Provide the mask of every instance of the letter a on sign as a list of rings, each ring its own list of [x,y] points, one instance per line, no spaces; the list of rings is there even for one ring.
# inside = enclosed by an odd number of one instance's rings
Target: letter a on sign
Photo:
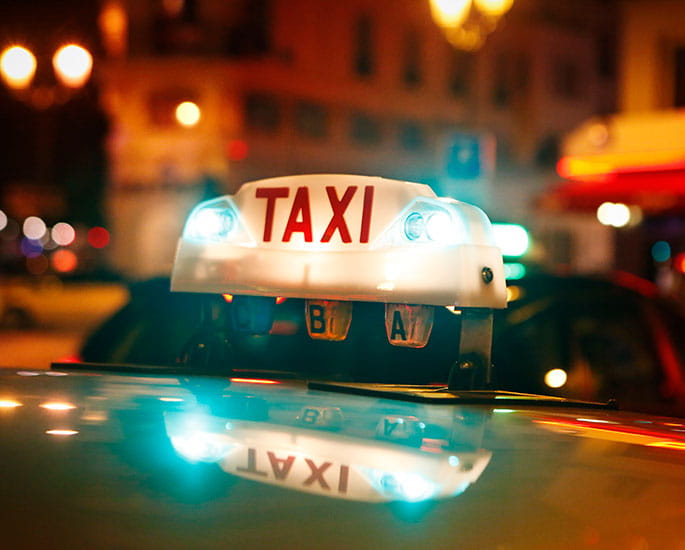
[[[429,339],[433,324],[433,306],[401,304],[385,304],[385,313],[386,333],[389,341],[392,345],[417,348],[424,347],[427,343]]]

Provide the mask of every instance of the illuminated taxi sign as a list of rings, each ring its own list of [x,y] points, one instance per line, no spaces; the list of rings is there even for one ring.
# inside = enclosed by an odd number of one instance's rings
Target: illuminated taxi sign
[[[501,254],[494,242],[489,221],[479,208],[451,199],[441,199],[426,185],[354,175],[308,175],[267,179],[243,185],[236,194],[200,204],[191,214],[179,243],[172,278],[172,291],[292,297],[329,300],[340,300],[487,308],[506,307],[506,297]],[[486,282],[481,273],[486,267],[494,276]]]

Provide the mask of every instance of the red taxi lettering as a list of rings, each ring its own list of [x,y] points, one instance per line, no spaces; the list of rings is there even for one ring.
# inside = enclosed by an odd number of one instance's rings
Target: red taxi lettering
[[[352,239],[350,231],[344,216],[359,186],[348,186],[340,199],[335,187],[327,186],[326,191],[332,214],[331,218],[319,241],[325,243],[329,242],[337,230],[343,243],[351,243]],[[295,194],[282,238],[282,242],[290,242],[293,233],[302,233],[305,242],[313,242],[309,191],[307,187],[298,187]],[[289,197],[289,187],[275,187],[273,188],[256,188],[256,198],[266,199],[266,208],[264,220],[263,241],[270,242],[272,238],[274,214],[277,200]],[[373,205],[374,186],[365,186],[362,202],[362,211],[359,238],[360,243],[368,243]]]
[[[252,448],[248,448],[248,463],[246,467],[237,467],[237,471],[248,473],[250,473],[264,477],[268,475],[266,471],[259,471],[257,468],[256,449]]]
[[[333,213],[332,217],[322,237],[321,242],[329,242],[336,229],[340,232],[341,240],[345,243],[351,242],[351,237],[344,218],[345,211],[357,189],[357,186],[348,187],[343,196],[339,201],[335,188],[327,185],[326,190]]]
[[[280,480],[285,480],[288,476],[296,457],[291,455],[290,455],[285,459],[278,458],[273,452],[269,451],[267,453],[275,479]]]
[[[325,462],[318,467],[310,458],[305,458],[305,461],[310,468],[311,474],[308,479],[304,481],[303,485],[306,486],[312,485],[316,480],[322,488],[328,490],[331,488],[326,481],[323,476],[324,472],[331,466],[331,462]]]
[[[263,238],[264,242],[270,242],[273,224],[273,220],[276,200],[279,198],[287,198],[289,194],[289,188],[285,187],[276,187],[274,188],[258,188],[256,191],[256,198],[266,198],[267,200]]]
[[[366,185],[364,194],[363,205],[362,218],[360,234],[360,243],[368,243],[369,239],[369,234],[374,192],[374,187]]]
[[[331,487],[326,478],[326,474],[331,475],[330,468],[333,464],[328,461],[317,464],[313,459],[302,457],[309,469],[309,476],[301,482],[303,486],[308,487],[316,484],[322,489],[330,491]],[[280,481],[286,481],[290,475],[295,462],[298,458],[294,455],[288,455],[284,458],[278,457],[274,451],[265,451],[275,480]],[[257,468],[257,448],[247,448],[247,466],[237,466],[236,471],[268,478],[268,472]],[[340,465],[338,473],[337,486],[337,493],[346,494],[348,490],[350,469],[348,465]]]
[[[293,232],[303,232],[305,242],[312,242],[312,235],[311,216],[308,187],[299,187],[297,190],[283,236],[282,242],[289,242]]]

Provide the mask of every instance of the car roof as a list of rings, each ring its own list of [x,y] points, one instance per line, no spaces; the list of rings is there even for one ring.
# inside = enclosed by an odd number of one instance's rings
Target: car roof
[[[595,542],[602,548],[626,547],[638,540],[659,547],[673,547],[682,542],[682,497],[685,486],[683,421],[598,409],[522,404],[430,404],[312,389],[300,381],[262,381],[193,376],[121,375],[53,370],[6,372],[0,376],[4,407],[0,411],[3,427],[3,497],[7,503],[2,515],[4,543],[27,546],[58,541],[63,545],[127,547],[222,547],[229,540],[243,547],[383,547],[387,546],[549,548]],[[6,406],[11,397],[18,406]]]

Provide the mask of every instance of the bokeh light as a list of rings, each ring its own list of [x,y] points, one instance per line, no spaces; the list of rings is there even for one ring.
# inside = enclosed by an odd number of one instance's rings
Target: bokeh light
[[[28,50],[20,46],[13,46],[4,50],[0,58],[0,69],[3,78],[9,87],[16,89],[22,89],[29,86],[35,74],[37,64],[35,56]]]
[[[42,254],[43,248],[39,241],[31,239],[25,237],[21,241],[20,246],[20,250],[23,255],[28,258],[33,258],[38,256]]]
[[[55,271],[62,273],[66,273],[75,270],[78,264],[78,259],[76,255],[73,251],[66,249],[61,249],[54,252],[51,257],[52,266]]]
[[[69,224],[65,222],[60,222],[54,225],[51,231],[52,240],[57,244],[61,246],[67,246],[72,243],[75,239],[76,234],[74,228]]]
[[[6,227],[8,223],[8,219],[6,214],[1,210],[0,211],[0,231],[2,231]]]
[[[106,228],[98,226],[92,228],[88,231],[87,238],[88,243],[93,247],[98,249],[106,247],[109,243],[110,239],[110,235]]]
[[[175,113],[176,119],[182,126],[189,127],[195,126],[200,121],[201,115],[200,108],[194,102],[186,101],[179,104],[176,108]]]
[[[56,74],[64,85],[75,88],[83,86],[90,76],[93,61],[90,53],[84,48],[76,44],[69,44],[60,48],[53,57],[53,66]]]
[[[546,385],[551,388],[559,388],[565,385],[567,381],[567,373],[562,369],[556,368],[548,371],[545,375],[544,380]]]
[[[603,202],[598,208],[596,213],[598,221],[604,225],[618,228],[626,226],[631,220],[631,215],[630,208],[626,205],[621,203]]]
[[[37,240],[41,239],[44,235],[47,229],[45,222],[42,219],[35,216],[30,216],[24,220],[22,229],[24,234],[28,239]]]
[[[656,242],[652,245],[651,252],[652,257],[655,262],[662,263],[668,261],[671,257],[671,247],[669,243],[665,241],[661,240]]]
[[[239,161],[243,160],[248,157],[249,149],[247,143],[243,140],[235,139],[230,141],[227,147],[227,155],[230,160],[235,161]]]
[[[432,15],[435,21],[440,27],[451,28],[457,27],[465,21],[471,6],[471,0],[430,0],[430,6]]]

